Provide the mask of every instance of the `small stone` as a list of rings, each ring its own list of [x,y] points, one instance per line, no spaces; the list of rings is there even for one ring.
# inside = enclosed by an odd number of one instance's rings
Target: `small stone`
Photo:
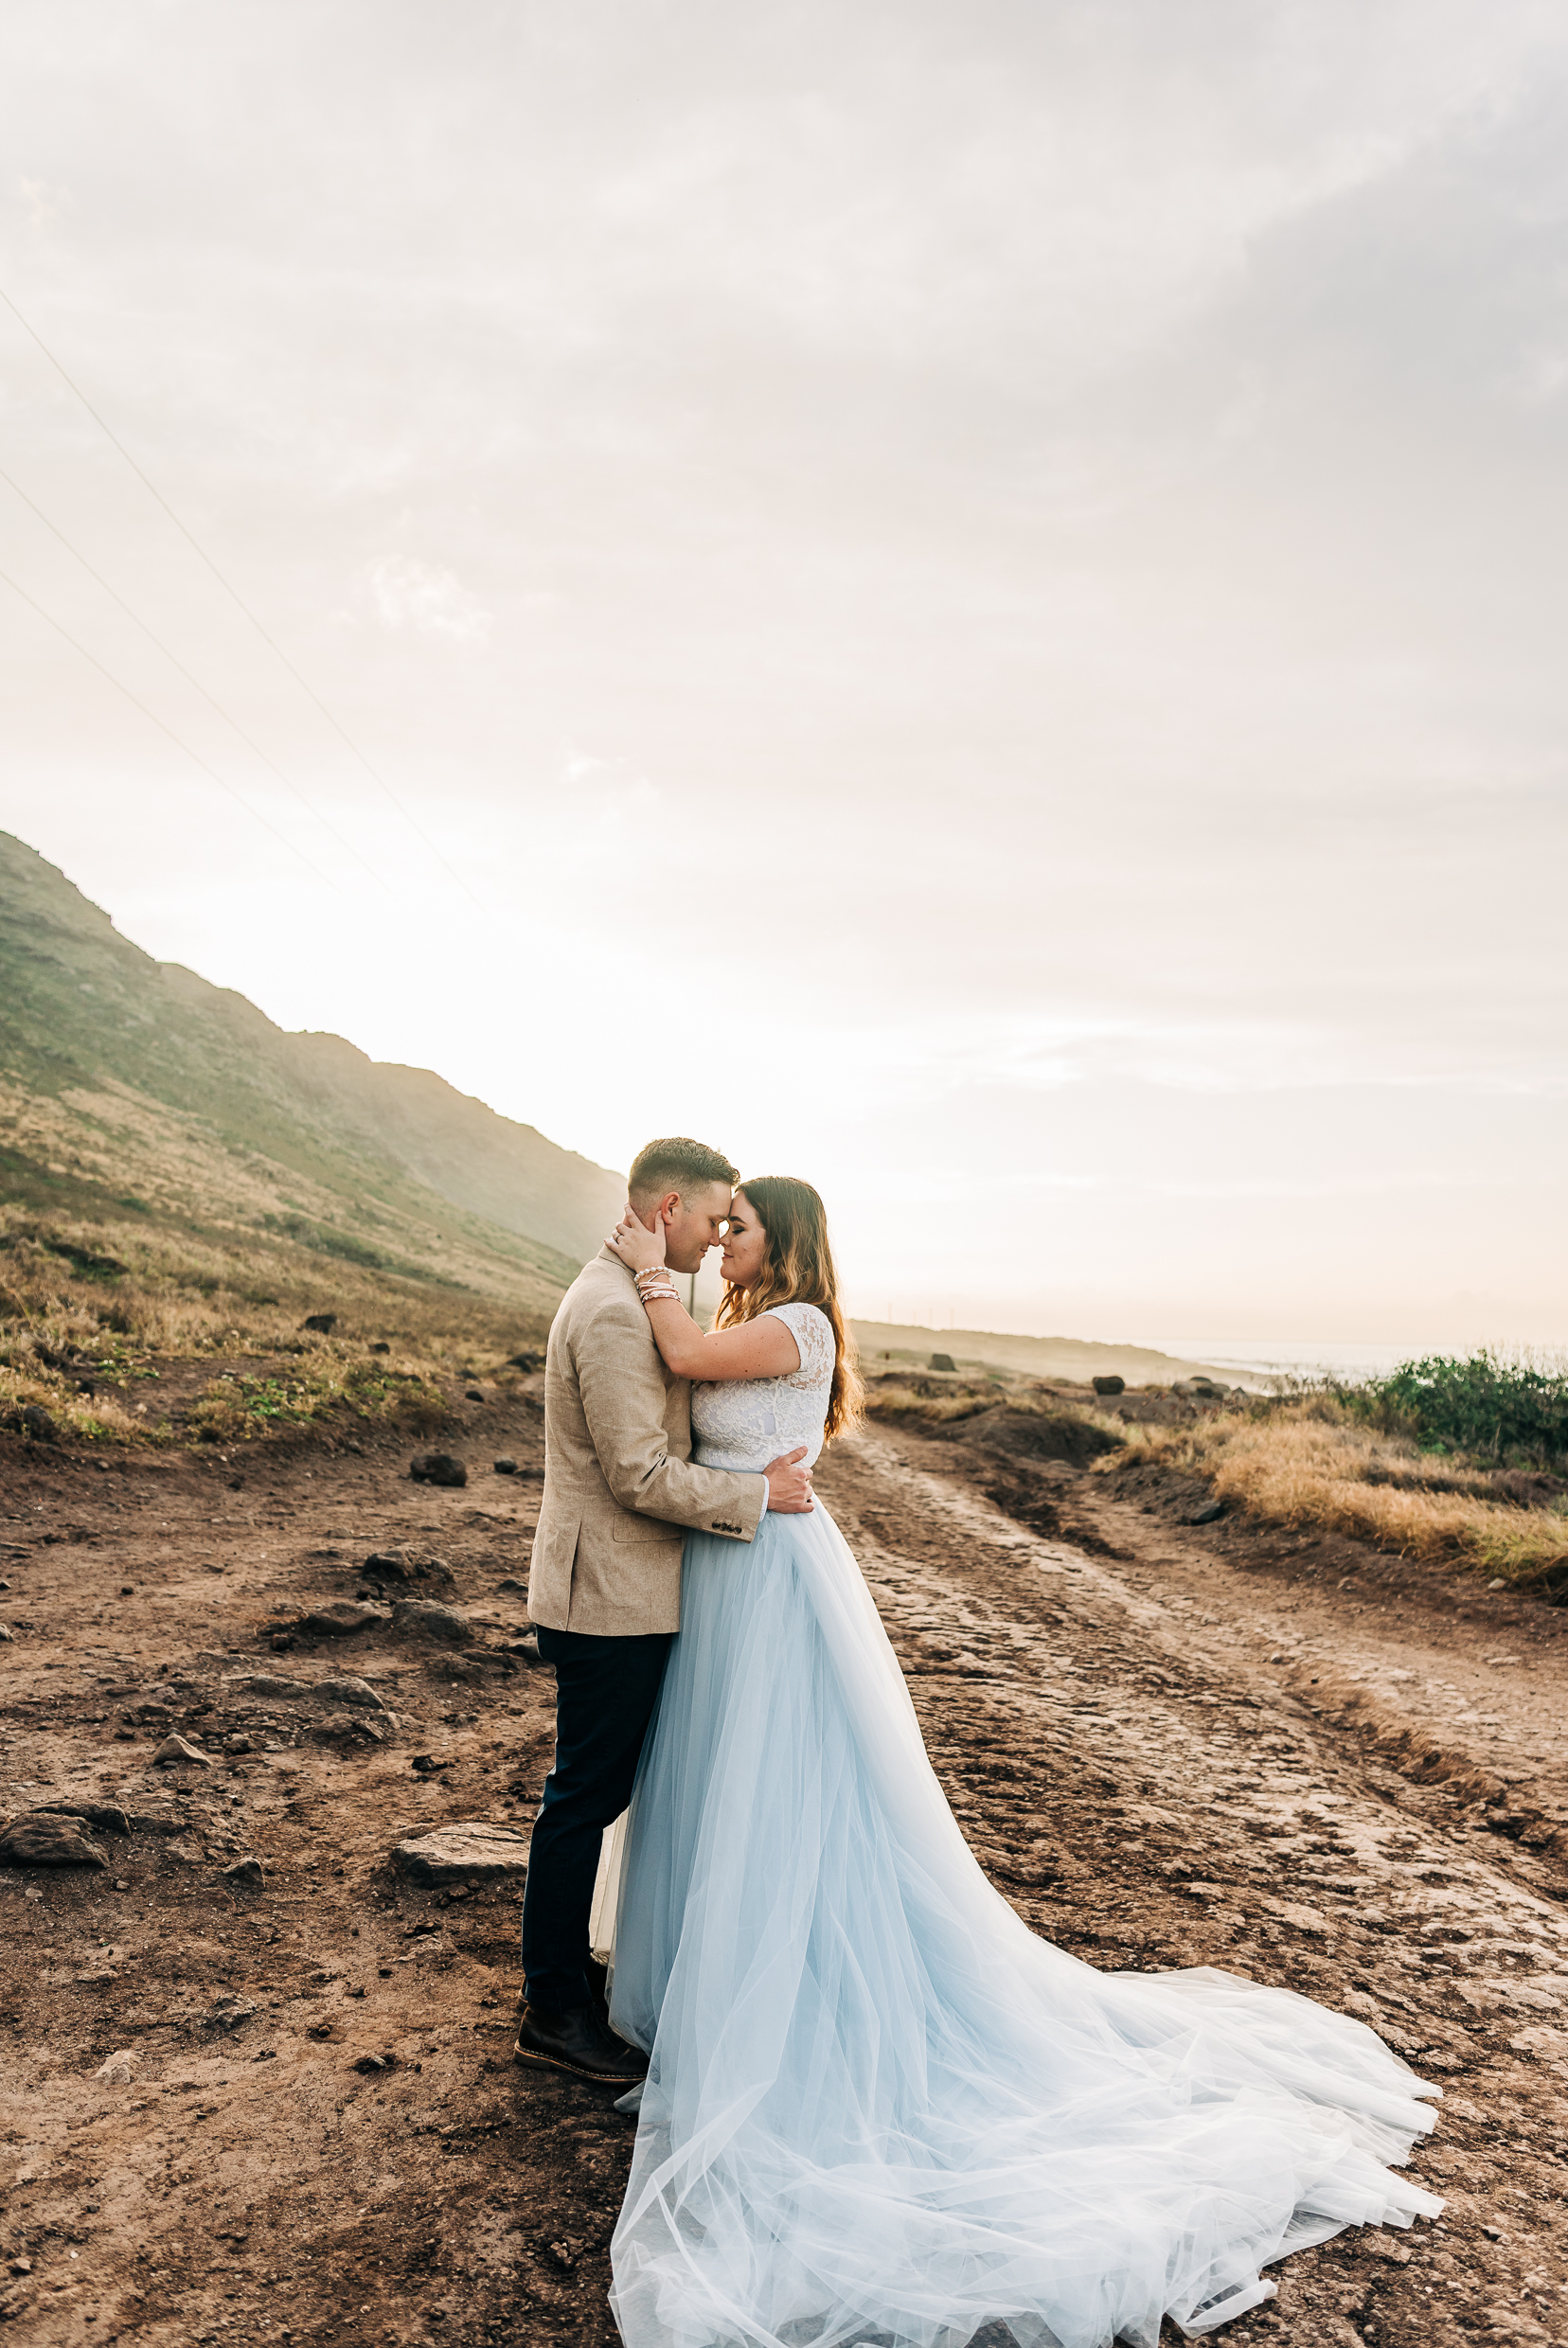
[[[947,1352],[934,1352],[929,1359],[928,1367],[932,1372],[955,1373],[956,1365],[954,1359]]]
[[[349,1636],[362,1631],[387,1625],[390,1619],[384,1609],[373,1605],[343,1600],[327,1603],[312,1609],[301,1618],[298,1628],[306,1632],[320,1636]]]
[[[481,1683],[486,1677],[485,1667],[477,1662],[456,1654],[443,1653],[432,1659],[426,1666],[430,1676],[438,1681],[453,1684],[473,1685]]]
[[[334,1312],[325,1312],[308,1315],[300,1325],[306,1331],[329,1336],[335,1326],[338,1317]]]
[[[7,1643],[14,1643],[14,1632],[7,1626],[0,1623],[0,1642]]]
[[[367,1350],[371,1355],[384,1356],[389,1354],[391,1349],[389,1343],[385,1341],[372,1341],[369,1344]]]
[[[223,1749],[226,1753],[234,1755],[249,1754],[253,1750],[252,1740],[245,1734],[237,1733],[224,1736]]]
[[[466,1485],[468,1475],[466,1466],[460,1458],[448,1452],[435,1451],[416,1455],[411,1464],[410,1473],[413,1480],[430,1483],[437,1486],[454,1487]]]
[[[129,1880],[122,1878],[116,1878],[114,1883],[114,1889],[117,1892],[122,1893],[128,1891],[130,1887]]]
[[[253,1856],[246,1856],[223,1870],[222,1879],[232,1887],[260,1887],[264,1881],[264,1874],[260,1861]]]
[[[1502,1578],[1495,1578],[1488,1583],[1487,1588],[1489,1592],[1499,1592],[1506,1588],[1506,1584]]]
[[[446,1645],[466,1645],[475,1643],[477,1633],[466,1618],[456,1610],[429,1601],[400,1600],[393,1606],[392,1626],[400,1635],[427,1638]]]
[[[375,1580],[409,1583],[428,1581],[444,1586],[452,1586],[454,1577],[445,1563],[431,1554],[411,1546],[401,1546],[369,1555],[365,1561],[364,1572]]]
[[[180,1734],[172,1734],[164,1739],[153,1752],[152,1760],[155,1766],[196,1764],[204,1766],[211,1766],[211,1757]]]
[[[482,1403],[486,1398],[482,1391],[476,1387],[470,1387],[465,1390],[465,1398],[471,1401]]]
[[[1116,1374],[1102,1374],[1092,1377],[1092,1390],[1098,1396],[1118,1396],[1126,1391],[1126,1380]]]
[[[312,1743],[332,1746],[341,1751],[363,1751],[376,1749],[386,1742],[389,1729],[377,1719],[346,1712],[336,1712],[312,1723],[305,1734]]]
[[[255,2001],[239,1995],[228,1995],[219,1999],[206,2018],[209,2025],[226,2033],[238,2028],[256,2014],[258,2007]]]
[[[524,1581],[513,1575],[508,1575],[499,1583],[498,1588],[501,1592],[522,1592],[526,1587]]]
[[[504,1454],[493,1461],[493,1471],[497,1474],[509,1476],[518,1473],[518,1462],[512,1457]]]
[[[518,1829],[486,1821],[454,1823],[399,1843],[392,1852],[393,1866],[415,1882],[431,1886],[471,1882],[521,1881],[526,1872],[529,1836]]]
[[[23,2276],[30,2274],[32,2270],[30,2259],[24,2255],[17,2255],[9,2262],[9,2270],[12,2275]]]
[[[325,1708],[369,1711],[386,1715],[391,1719],[390,1709],[365,1681],[347,1674],[312,1681],[262,1673],[228,1675],[222,1683],[224,1696],[272,1702],[283,1701],[319,1705]]]
[[[121,1585],[119,1591],[120,1596],[126,1596],[134,1594],[134,1585]]]
[[[107,1858],[88,1835],[86,1822],[68,1813],[28,1812],[11,1820],[0,1836],[0,1861],[22,1866],[80,1866],[107,1868]]]
[[[352,2066],[354,2072],[363,2075],[370,2075],[386,2072],[397,2067],[397,2057],[394,2053],[380,2054],[368,2054],[358,2059]]]
[[[1212,1499],[1187,1514],[1183,1521],[1189,1525],[1203,1525],[1217,1521],[1223,1513],[1223,1503],[1217,1499]]]
[[[524,1350],[508,1358],[508,1364],[530,1376],[544,1366],[545,1357],[540,1352]]]
[[[329,2040],[332,2036],[332,2026],[327,2022],[308,2026],[306,2034],[312,2039],[319,2042]]]
[[[91,2075],[103,2083],[124,2085],[132,2082],[134,2067],[134,2055],[131,2050],[120,2050],[108,2055],[104,2063]]]
[[[49,1803],[39,1805],[40,1813],[63,1815],[86,1822],[91,1826],[123,1836],[129,1836],[132,1831],[131,1816],[118,1805],[85,1803]]]

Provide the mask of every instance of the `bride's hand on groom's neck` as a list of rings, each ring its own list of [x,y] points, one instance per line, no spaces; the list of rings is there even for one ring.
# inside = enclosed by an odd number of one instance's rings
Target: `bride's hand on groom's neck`
[[[633,1207],[629,1204],[620,1221],[606,1242],[628,1268],[634,1272],[665,1265],[667,1258],[667,1227],[664,1216],[655,1208],[653,1229],[649,1229]]]

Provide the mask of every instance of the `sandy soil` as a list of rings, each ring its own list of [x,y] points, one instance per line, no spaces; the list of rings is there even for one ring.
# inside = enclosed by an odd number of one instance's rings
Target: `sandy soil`
[[[632,2135],[604,2094],[513,2069],[518,1888],[418,1890],[391,1868],[393,1844],[443,1820],[529,1820],[548,1753],[552,1681],[515,1645],[543,1445],[536,1394],[456,1404],[466,1489],[410,1484],[407,1445],[97,1461],[0,1438],[0,1808],[77,1802],[121,1814],[93,1830],[104,1869],[0,1867],[0,2310],[30,2342],[494,2340],[572,2348],[611,2341],[606,2257]],[[1144,1471],[1107,1478],[938,1435],[873,1429],[825,1462],[818,1486],[856,1546],[911,1681],[935,1763],[992,1879],[1035,1926],[1099,1966],[1212,1964],[1296,1987],[1370,2020],[1447,2093],[1417,2173],[1451,2199],[1444,2220],[1405,2234],[1354,2235],[1288,2264],[1277,2299],[1227,2339],[1420,2348],[1468,2336],[1568,2340],[1568,2263],[1560,2247],[1568,2160],[1568,1838],[1561,1837],[1566,1614],[1418,1576],[1361,1550],[1183,1521],[1198,1494]],[[395,1542],[449,1569],[414,1589],[466,1614],[473,1639],[454,1646],[383,1619],[345,1636],[291,1628],[311,1606],[392,1588],[363,1561]],[[238,1686],[258,1673],[308,1682],[356,1675],[389,1713]],[[210,1763],[153,1764],[171,1727],[211,1754]],[[258,1858],[260,1887],[225,1882],[225,1867]],[[532,1476],[491,1473],[503,1451]],[[129,2076],[93,2075],[121,2051]]]

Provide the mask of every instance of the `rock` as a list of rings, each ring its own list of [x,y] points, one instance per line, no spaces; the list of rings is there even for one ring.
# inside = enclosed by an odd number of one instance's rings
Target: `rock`
[[[1201,1525],[1213,1522],[1223,1515],[1223,1504],[1219,1499],[1212,1499],[1187,1514],[1183,1521],[1189,1525]]]
[[[486,1398],[482,1391],[476,1387],[470,1387],[465,1390],[465,1398],[472,1402],[483,1403]]]
[[[387,2053],[383,2054],[368,2054],[359,2058],[352,2066],[354,2072],[364,2075],[370,2075],[386,2072],[396,2068],[398,2059],[395,2054]]]
[[[449,1567],[432,1554],[412,1546],[404,1545],[371,1554],[365,1560],[364,1570],[367,1576],[383,1582],[390,1581],[402,1583],[430,1582],[445,1587],[453,1586],[454,1576]]]
[[[305,1331],[330,1336],[336,1325],[338,1316],[330,1311],[307,1316],[301,1325]]]
[[[435,1775],[445,1770],[450,1766],[449,1762],[437,1760],[427,1752],[414,1755],[410,1764],[414,1772],[421,1777]]]
[[[410,1474],[414,1480],[431,1483],[438,1486],[454,1487],[466,1485],[468,1475],[466,1466],[460,1458],[448,1452],[435,1451],[416,1455],[411,1463]]]
[[[1110,1396],[1121,1395],[1126,1390],[1126,1380],[1116,1374],[1101,1374],[1094,1377],[1091,1381],[1093,1390],[1097,1396]]]
[[[416,1600],[398,1600],[392,1610],[392,1626],[399,1635],[423,1637],[446,1645],[467,1645],[474,1643],[477,1633],[465,1616],[454,1609],[431,1601]]]
[[[515,1458],[504,1455],[495,1459],[493,1463],[493,1471],[497,1474],[509,1476],[518,1473],[518,1464]]]
[[[0,1625],[0,1642],[9,1643],[14,1643],[14,1634],[10,1628],[4,1625]]]
[[[385,1341],[374,1341],[369,1343],[367,1350],[370,1354],[380,1356],[389,1355],[391,1348],[389,1343]]]
[[[0,1835],[0,1861],[22,1866],[83,1866],[106,1869],[109,1860],[88,1836],[85,1822],[66,1812],[26,1812],[11,1820]]]
[[[508,1365],[515,1367],[528,1375],[532,1375],[544,1366],[545,1357],[540,1352],[525,1350],[508,1357]]]
[[[171,1734],[159,1744],[153,1752],[152,1761],[155,1766],[192,1764],[211,1766],[211,1757],[179,1734]]]
[[[135,2057],[132,2050],[120,2050],[108,2055],[104,2062],[92,2075],[94,2079],[107,2084],[127,2085],[134,2080]]]
[[[502,1642],[499,1650],[502,1655],[514,1658],[530,1665],[538,1665],[542,1660],[536,1638],[530,1635],[519,1639]]]
[[[519,1881],[526,1876],[529,1836],[516,1828],[489,1822],[472,1821],[446,1825],[396,1845],[392,1854],[393,1865],[415,1883],[435,1886],[456,1882]]]
[[[308,1741],[347,1751],[362,1751],[379,1748],[387,1741],[390,1729],[380,1720],[346,1712],[334,1712],[311,1724],[306,1733]]]
[[[383,1608],[346,1600],[330,1602],[312,1610],[301,1618],[298,1628],[306,1632],[320,1636],[349,1636],[361,1631],[387,1625],[392,1618]]]
[[[80,1820],[101,1830],[128,1837],[132,1830],[132,1820],[127,1812],[116,1805],[90,1804],[51,1803],[40,1805],[39,1814],[65,1816]]]
[[[241,1996],[230,1994],[220,1997],[205,2019],[210,2026],[225,2033],[231,2032],[255,2016],[258,2010],[257,2002]]]
[[[449,1683],[475,1684],[483,1681],[486,1676],[485,1668],[480,1663],[454,1654],[443,1654],[432,1660],[427,1667],[431,1677]]]
[[[526,1587],[526,1583],[516,1576],[507,1576],[499,1583],[498,1588],[501,1592],[523,1592]]]
[[[280,1701],[317,1704],[329,1709],[361,1710],[383,1714],[391,1720],[390,1707],[365,1681],[351,1676],[330,1677],[308,1681],[262,1673],[228,1675],[221,1684],[225,1696],[275,1702]]]
[[[929,1357],[928,1368],[932,1371],[953,1373],[956,1371],[956,1364],[951,1354],[944,1352],[935,1352]]]
[[[26,1404],[11,1409],[0,1416],[0,1423],[8,1426],[32,1441],[52,1443],[58,1440],[59,1429],[56,1421],[47,1409],[38,1404]]]
[[[234,1888],[260,1887],[264,1881],[264,1873],[260,1862],[252,1855],[236,1861],[223,1870],[222,1880]]]

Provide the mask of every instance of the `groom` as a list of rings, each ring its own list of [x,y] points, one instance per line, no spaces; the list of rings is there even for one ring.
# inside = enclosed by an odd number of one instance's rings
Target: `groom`
[[[773,1463],[764,1474],[721,1472],[691,1465],[690,1384],[665,1369],[630,1272],[608,1246],[585,1266],[565,1295],[549,1333],[545,1391],[545,1483],[530,1568],[528,1611],[558,1686],[555,1758],[533,1829],[523,1914],[524,2001],[515,2051],[517,2061],[619,2085],[641,2078],[648,2059],[610,2032],[600,1973],[589,1952],[590,1912],[602,1834],[626,1806],[679,1615],[683,1527],[693,1527],[749,1543],[766,1509],[805,1513],[813,1505],[803,1449]],[[647,1145],[629,1175],[630,1204],[650,1231],[664,1226],[669,1269],[692,1274],[721,1237],[738,1171],[720,1153],[694,1140],[674,1137]]]

